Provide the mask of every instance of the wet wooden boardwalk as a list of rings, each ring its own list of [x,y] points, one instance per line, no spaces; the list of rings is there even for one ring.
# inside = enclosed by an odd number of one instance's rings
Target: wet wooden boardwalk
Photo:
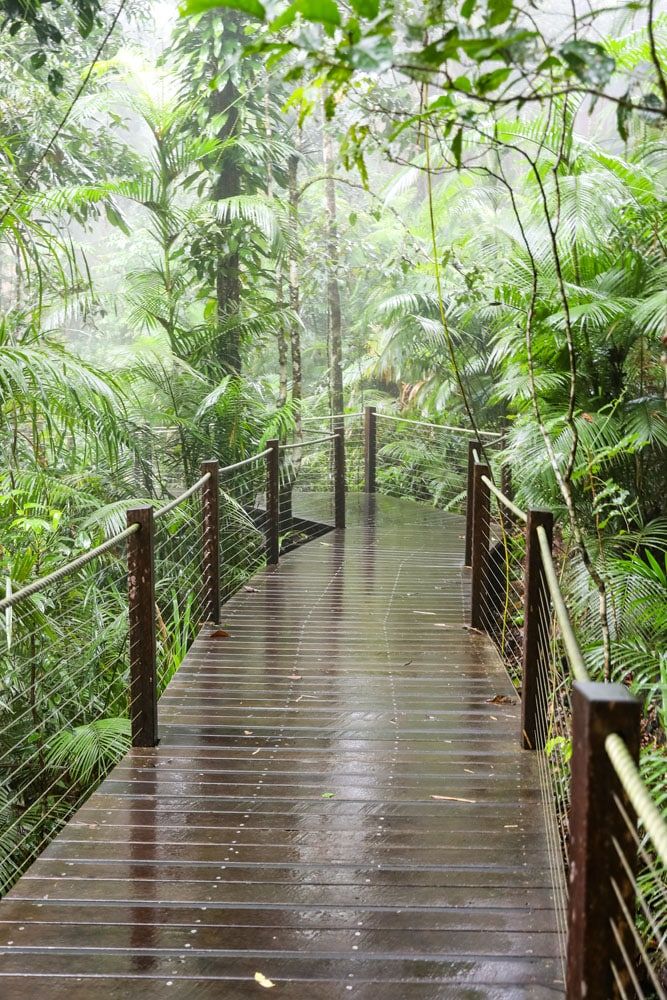
[[[351,496],[347,531],[331,533],[286,556],[278,569],[263,572],[222,611],[231,639],[212,638],[206,627],[160,702],[160,747],[130,752],[0,905],[0,998],[139,1000],[244,998],[268,994],[293,1000],[435,1000],[439,998],[544,998],[562,995],[561,947],[535,755],[518,749],[518,706],[492,701],[513,691],[490,641],[464,628],[467,579],[462,568],[462,519],[394,499]]]

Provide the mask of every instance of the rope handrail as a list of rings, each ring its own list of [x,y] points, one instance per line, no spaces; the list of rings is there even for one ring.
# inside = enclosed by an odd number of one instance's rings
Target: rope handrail
[[[363,411],[355,411],[355,412],[332,414],[327,414],[320,416],[315,415],[305,416],[301,418],[302,424],[303,422],[324,421],[331,421],[335,419],[345,419],[363,416]]]
[[[511,501],[487,476],[483,475],[481,478],[483,482],[502,504],[520,520],[527,524],[528,518],[527,514]]]
[[[552,555],[548,537],[545,530],[542,526],[538,526],[537,533],[544,571],[555,612],[560,628],[569,662],[576,680],[585,682],[591,680],[570,619],[560,587]]]
[[[501,432],[483,431],[484,430],[477,431],[471,428],[457,427],[452,425],[438,424],[398,416],[378,411],[376,411],[376,417],[389,420],[441,430],[445,430],[465,434],[471,434],[476,437],[484,436],[497,439],[502,437]]]
[[[283,451],[314,446],[319,444],[335,440],[337,434],[330,434],[313,440],[305,441],[300,441],[287,444],[281,444],[279,450]]]
[[[0,613],[12,607],[19,602],[35,594],[99,557],[140,530],[140,524],[133,524],[99,545],[43,577],[38,579],[0,600]],[[200,489],[210,478],[212,473],[208,472],[184,492],[154,512],[154,519],[162,517],[173,510]],[[269,455],[270,449],[266,450],[237,463],[220,469],[220,474],[228,473]]]
[[[219,469],[219,475],[221,476],[233,471],[235,471],[265,457],[270,454],[271,450],[272,449],[268,448],[263,451],[233,464],[223,467]]]
[[[132,524],[116,535],[49,574],[33,582],[1,600],[0,601],[0,612],[6,610],[22,600],[33,595],[92,561],[135,533],[140,529],[140,524]]]
[[[605,749],[614,770],[638,817],[641,821],[661,861],[667,866],[667,823],[655,803],[622,737],[617,734],[609,734],[605,741]]]
[[[183,502],[195,493],[209,480],[211,476],[210,472],[206,472],[201,478],[185,491],[177,497],[170,501],[162,507],[154,511],[154,519],[158,519],[174,510]]]

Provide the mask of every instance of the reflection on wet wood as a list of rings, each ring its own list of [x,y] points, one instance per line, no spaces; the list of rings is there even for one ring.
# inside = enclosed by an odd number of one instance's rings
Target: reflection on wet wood
[[[231,638],[215,640],[205,628],[160,701],[160,746],[132,750],[0,904],[0,996],[11,998],[90,1000],[102,990],[105,1000],[258,996],[264,988],[255,978],[257,971],[275,984],[276,997],[409,1000],[562,996],[562,953],[535,755],[518,749],[519,707],[493,647],[485,638],[463,627],[469,578],[462,568],[464,520],[392,498],[348,496],[348,526],[289,554],[222,609],[222,624]],[[301,498],[302,516],[317,517],[317,498]],[[512,704],[492,703],[497,694],[510,695]]]

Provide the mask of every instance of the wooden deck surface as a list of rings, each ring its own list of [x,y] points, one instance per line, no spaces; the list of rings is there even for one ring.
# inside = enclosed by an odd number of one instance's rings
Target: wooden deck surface
[[[464,628],[467,575],[461,568],[463,519],[393,498],[349,497],[347,531],[331,533],[284,557],[279,568],[263,571],[223,609],[222,621],[232,638],[213,638],[205,627],[160,702],[160,746],[128,754],[0,905],[0,996],[5,1000],[197,998],[203,1000],[269,996],[294,1000],[418,1000],[560,996],[563,990],[561,952],[536,758],[518,746],[518,705],[492,702],[514,691],[489,640]],[[256,972],[276,985],[262,986]]]

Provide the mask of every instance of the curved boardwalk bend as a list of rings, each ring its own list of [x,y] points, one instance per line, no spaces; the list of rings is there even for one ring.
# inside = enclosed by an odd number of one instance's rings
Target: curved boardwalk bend
[[[0,995],[8,1000],[214,998],[284,996],[294,1000],[400,1000],[546,998],[564,993],[561,923],[546,837],[549,803],[543,800],[535,756],[518,747],[520,706],[492,641],[466,626],[469,571],[462,568],[464,520],[405,500],[361,494],[348,496],[347,529],[331,532],[282,557],[279,566],[263,570],[223,608],[222,622],[230,638],[212,637],[213,627],[206,624],[159,702],[160,746],[132,749],[0,904]]]

